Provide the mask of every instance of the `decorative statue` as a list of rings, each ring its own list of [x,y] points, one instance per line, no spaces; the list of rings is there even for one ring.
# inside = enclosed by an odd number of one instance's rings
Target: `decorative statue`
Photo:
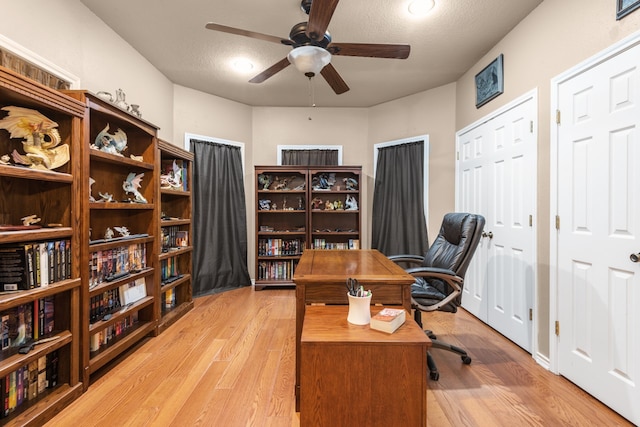
[[[314,190],[329,190],[335,183],[335,173],[321,173],[313,177],[312,182],[312,186]]]
[[[113,238],[114,236],[114,231],[109,226],[105,231],[104,238],[105,240],[109,240]]]
[[[14,149],[11,155],[15,163],[31,167],[35,169],[48,170],[59,168],[68,162],[70,157],[68,144],[61,144],[61,138],[57,130],[58,124],[35,110],[13,106],[8,106],[1,108],[9,114],[0,121],[0,129],[6,129],[10,134],[11,138],[22,138],[23,148],[26,154],[22,155]],[[3,156],[3,162],[7,163],[8,159]]]
[[[134,198],[133,202],[138,203],[148,203],[146,199],[138,190],[141,186],[141,182],[143,177],[144,177],[144,173],[138,174],[137,175],[133,172],[130,172],[123,184],[122,189],[128,194],[133,194]]]
[[[123,130],[119,129],[112,135],[108,133],[109,127],[108,123],[105,128],[97,135],[94,142],[94,146],[101,151],[122,156],[122,152],[127,148],[127,135]]]
[[[344,178],[343,181],[345,184],[346,190],[352,191],[353,190],[357,190],[358,186],[358,183],[356,179],[352,178]]]
[[[115,91],[116,99],[113,101],[115,105],[122,109],[127,111],[129,110],[129,106],[126,102],[125,100],[126,96],[124,91],[120,88]]]
[[[93,178],[89,177],[89,201],[92,202],[96,202],[96,200],[92,195],[92,186],[95,182],[95,180]]]
[[[174,159],[172,169],[166,173],[160,175],[161,189],[182,189],[183,185],[182,178],[182,169],[178,165]]]
[[[276,176],[274,181],[275,183],[274,190],[288,190],[288,184],[289,180],[286,178],[280,179],[280,178]]]
[[[30,226],[36,224],[41,221],[41,218],[37,217],[37,215],[32,215],[26,216],[20,219],[22,220],[24,226]]]
[[[259,174],[258,177],[258,181],[262,187],[263,190],[268,190],[270,186],[273,181],[272,176],[267,174]]]
[[[260,200],[259,201],[259,209],[262,210],[269,210],[270,208],[270,206],[271,200],[266,199],[262,199]]]
[[[319,209],[323,209],[324,205],[324,203],[322,199],[315,197],[317,198],[312,199],[311,203],[312,205],[312,209],[319,210]]]
[[[355,197],[351,195],[347,195],[346,197],[345,204],[345,209],[348,210],[358,210],[358,205],[357,201]]]
[[[112,195],[108,193],[103,193],[99,192],[101,199],[97,201],[100,202],[113,202],[113,195]]]
[[[343,202],[340,200],[336,200],[333,204],[335,210],[342,210],[344,209]]]
[[[115,231],[119,233],[121,237],[125,237],[130,236],[130,233],[127,227],[123,226],[117,227],[118,226],[114,226]]]

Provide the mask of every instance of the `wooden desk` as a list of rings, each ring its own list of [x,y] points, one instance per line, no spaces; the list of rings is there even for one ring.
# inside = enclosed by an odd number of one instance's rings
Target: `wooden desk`
[[[408,315],[405,324],[392,334],[371,330],[368,325],[356,326],[347,322],[348,306],[309,306],[306,311],[301,339],[301,387],[300,426],[426,426],[427,354],[430,341],[414,320]],[[372,307],[373,315],[383,307]]]
[[[379,304],[403,306],[411,314],[411,296],[410,287],[414,280],[412,276],[377,250],[305,250],[296,268],[293,279],[296,286],[296,410],[299,410],[300,394],[300,342],[306,306],[313,303],[335,304],[348,305],[346,283],[346,278],[355,278],[367,289],[372,290],[372,304]]]

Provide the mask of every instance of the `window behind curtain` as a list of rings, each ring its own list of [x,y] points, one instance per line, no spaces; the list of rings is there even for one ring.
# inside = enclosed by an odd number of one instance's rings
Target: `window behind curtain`
[[[303,145],[299,146],[289,145],[278,145],[278,165],[303,166],[337,166],[342,164],[342,146],[338,146],[328,145],[324,146],[318,145]]]

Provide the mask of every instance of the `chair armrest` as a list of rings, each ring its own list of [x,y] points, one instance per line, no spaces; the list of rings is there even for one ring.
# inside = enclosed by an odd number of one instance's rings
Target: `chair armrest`
[[[402,254],[400,255],[395,255],[387,256],[389,257],[387,258],[396,263],[403,262],[416,265],[421,265],[424,261],[424,257],[416,255]]]
[[[416,277],[430,277],[439,278],[444,280],[448,282],[451,281],[462,283],[463,279],[455,274],[455,272],[451,270],[441,268],[429,267],[417,267],[413,268],[406,269],[406,272]]]

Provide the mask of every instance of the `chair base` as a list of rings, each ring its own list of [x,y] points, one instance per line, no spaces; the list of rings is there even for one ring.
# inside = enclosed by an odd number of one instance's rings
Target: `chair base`
[[[460,355],[462,362],[467,365],[471,364],[472,360],[464,349],[444,342],[437,339],[436,335],[430,330],[424,330],[425,334],[431,339],[431,349],[436,348],[446,350]],[[430,350],[427,354],[427,363],[429,371],[429,378],[434,381],[439,381],[439,372]],[[414,314],[414,318],[422,329],[421,314],[417,309]]]

